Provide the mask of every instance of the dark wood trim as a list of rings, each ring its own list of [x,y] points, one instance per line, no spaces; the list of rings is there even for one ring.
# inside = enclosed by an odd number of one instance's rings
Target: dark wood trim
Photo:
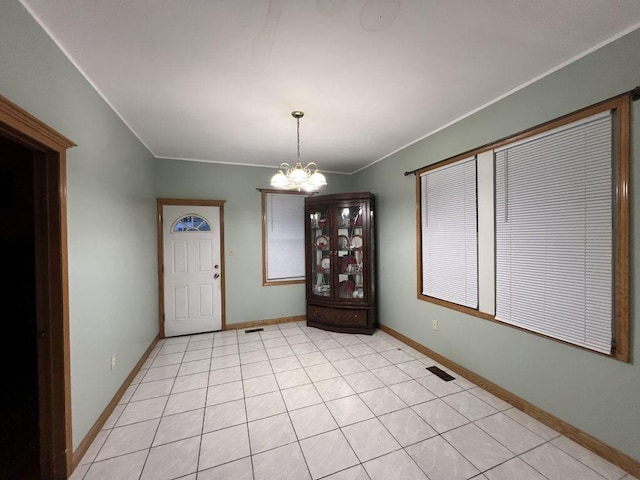
[[[221,329],[226,331],[226,274],[225,259],[226,257],[224,227],[224,201],[219,203],[220,211],[220,249],[222,254],[220,259],[222,272],[221,279],[221,313],[222,317],[221,322]]]
[[[579,429],[496,384],[439,354],[410,338],[385,325],[379,325],[380,329],[398,340],[430,358],[492,394],[508,403],[544,424],[579,444],[636,477],[640,475],[640,462]]]
[[[530,335],[534,335],[548,340],[575,348],[604,357],[610,358],[615,355],[595,351],[591,349],[578,345],[573,344],[553,337],[537,332],[512,324],[507,323],[496,319],[494,315],[488,314],[471,308],[456,304],[436,298],[424,295],[420,293],[417,297],[421,300],[472,316],[495,323],[499,325],[520,331]]]
[[[76,144],[9,100],[0,94],[0,123],[2,126],[3,133],[14,133],[16,139],[32,147],[42,150],[64,151],[72,147],[76,146]]]
[[[318,192],[307,192],[301,191],[299,192],[295,190],[291,191],[289,190],[267,189],[262,189],[258,188],[256,190],[262,193],[283,194],[287,195],[291,195],[312,196],[318,194]]]
[[[53,365],[53,375],[54,379],[52,392],[53,406],[53,416],[64,410],[65,426],[60,422],[54,420],[54,434],[57,438],[56,445],[67,445],[65,453],[60,453],[61,458],[57,460],[54,452],[54,462],[61,466],[63,461],[69,473],[72,445],[72,426],[71,395],[69,316],[68,265],[67,234],[67,207],[66,150],[58,154],[48,153],[47,167],[49,172],[49,178],[47,192],[48,198],[60,198],[59,202],[49,202],[48,211],[48,238],[54,237],[50,244],[50,272],[59,272],[51,277],[49,300],[53,310],[61,313],[61,321],[58,328],[53,328],[50,324],[52,353],[52,358],[57,359]],[[56,156],[59,162],[53,161]],[[52,292],[60,292],[54,296]]]
[[[630,203],[630,115],[631,93],[623,94],[568,114],[511,136],[407,173],[415,173],[416,203],[416,222],[417,298],[424,301],[513,328],[592,353],[629,363],[631,359],[630,346]],[[442,167],[497,148],[502,147],[609,110],[615,112],[614,122],[615,138],[614,176],[615,180],[614,205],[614,294],[614,346],[610,354],[603,353],[514,325],[499,321],[494,315],[422,294],[422,246],[421,221],[422,217],[421,192],[421,175],[433,169]]]
[[[140,359],[117,391],[112,399],[103,411],[94,424],[73,453],[72,462],[72,468],[75,470],[107,420],[111,415],[126,391],[135,377],[139,372],[153,350],[159,340],[159,334],[153,340]]]
[[[24,145],[33,151],[35,181],[42,195],[35,211],[36,233],[37,310],[39,335],[38,346],[38,362],[41,475],[42,479],[66,479],[71,471],[72,434],[69,329],[68,273],[66,199],[67,194],[66,173],[66,149],[73,147],[74,143],[4,97],[0,95],[0,135],[6,136]]]
[[[223,207],[227,200],[209,200],[187,199],[165,198],[157,198],[157,202],[161,202],[162,205],[179,205],[202,206],[214,206]]]
[[[422,252],[423,248],[422,237],[422,211],[421,180],[419,175],[415,175],[415,192],[416,204],[415,208],[416,242],[417,251],[416,260],[416,294],[418,299],[422,294],[423,277],[422,264]]]
[[[228,324],[227,327],[228,330],[242,330],[252,328],[281,324],[293,322],[306,321],[306,315],[299,315],[297,316],[285,317],[270,319]]]
[[[164,252],[163,241],[162,222],[163,218],[162,213],[162,204],[160,203],[160,199],[157,199],[157,254],[158,276],[158,295],[159,303],[158,314],[159,338],[165,338],[164,327],[164,287],[163,264]]]
[[[614,172],[615,177],[614,208],[615,215],[614,222],[614,290],[615,294],[614,301],[614,329],[615,348],[613,354],[616,359],[625,362],[630,362],[630,226],[630,194],[630,168],[631,144],[630,123],[631,99],[629,95],[621,99],[616,107],[617,113],[615,126],[616,130],[616,162]]]
[[[615,97],[568,114],[504,138],[437,162],[414,171],[418,182],[421,175],[431,170],[445,166],[480,154],[488,151],[497,149],[513,143],[519,142],[526,139],[563,126],[569,123],[575,122],[596,114],[610,110],[616,110],[629,101],[629,97],[627,94]]]
[[[574,121],[582,119],[608,109],[614,109],[618,104],[626,99],[630,99],[635,100],[632,96],[640,87],[636,87],[634,90],[620,94],[605,100],[538,125],[469,150],[460,154],[448,158],[410,171],[404,172],[405,177],[413,174],[418,177],[425,172],[454,162],[469,157],[513,143],[517,142]]]
[[[417,297],[421,300],[437,305],[441,306],[463,313],[487,320],[494,321],[497,323],[511,326],[495,319],[494,315],[488,314],[472,308],[450,302],[426,295],[419,292]],[[529,332],[529,330],[521,329],[522,330]]]
[[[387,326],[380,324],[378,328],[449,369],[534,418],[544,424],[578,443],[598,455],[634,476],[640,476],[640,462],[612,447],[572,425],[551,414],[479,375]]]
[[[267,194],[290,195],[309,196],[309,194],[305,192],[275,190],[263,189],[258,189],[261,193],[261,207],[262,229],[262,274],[263,286],[275,286],[297,284],[305,284],[305,278],[288,280],[267,280],[267,263],[268,257],[267,246],[267,223],[266,200]]]
[[[271,281],[263,281],[263,286],[280,286],[287,285],[300,284],[304,284],[306,280],[303,279],[299,280],[293,280]]]
[[[224,221],[224,206],[225,200],[208,200],[186,199],[164,198],[157,198],[157,230],[158,270],[159,326],[160,338],[165,338],[164,321],[164,287],[163,264],[163,230],[162,232],[163,221],[162,210],[165,205],[211,206],[220,208],[220,225],[221,275],[221,329],[226,331],[226,303],[225,274],[226,270],[225,266]]]

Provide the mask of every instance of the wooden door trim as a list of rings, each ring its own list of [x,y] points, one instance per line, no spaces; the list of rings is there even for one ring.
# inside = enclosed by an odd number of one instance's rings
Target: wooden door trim
[[[41,473],[43,479],[66,479],[72,472],[72,442],[69,323],[67,231],[66,197],[67,193],[66,168],[66,150],[76,145],[71,141],[4,97],[0,95],[0,135],[6,136],[27,147],[34,152],[34,168],[37,185],[42,189],[42,202],[36,207],[37,295],[38,329],[44,333],[38,342],[38,363]]]
[[[226,331],[226,316],[225,273],[224,220],[224,200],[206,200],[186,199],[164,198],[157,198],[157,228],[158,272],[159,324],[159,332],[160,338],[165,338],[164,319],[164,289],[163,260],[164,256],[163,217],[163,206],[182,205],[216,207],[220,207],[220,225],[221,277],[221,329]]]

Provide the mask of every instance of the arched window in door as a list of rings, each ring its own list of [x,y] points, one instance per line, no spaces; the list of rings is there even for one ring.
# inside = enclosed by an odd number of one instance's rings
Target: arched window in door
[[[201,216],[194,214],[190,214],[185,216],[184,216],[175,221],[171,229],[171,233],[180,232],[211,231],[211,228],[209,222]]]

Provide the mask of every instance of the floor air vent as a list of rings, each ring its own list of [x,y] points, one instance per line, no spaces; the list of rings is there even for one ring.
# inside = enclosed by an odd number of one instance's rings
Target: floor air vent
[[[252,328],[254,329],[249,329],[245,330],[245,333],[251,333],[264,331],[264,329],[262,328]]]
[[[452,376],[438,367],[436,366],[430,366],[432,367],[427,367],[427,371],[428,370],[446,382],[451,381],[455,379],[456,378]]]

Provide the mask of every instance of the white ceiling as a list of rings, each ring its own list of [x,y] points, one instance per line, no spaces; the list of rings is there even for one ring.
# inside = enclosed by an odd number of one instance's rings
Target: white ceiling
[[[316,161],[322,170],[351,173],[382,158],[548,72],[619,36],[640,26],[640,0],[54,0],[20,0],[145,145],[158,157],[277,167],[280,162],[295,162],[296,146],[295,120],[289,115],[292,110],[304,110],[301,122],[301,162]]]

